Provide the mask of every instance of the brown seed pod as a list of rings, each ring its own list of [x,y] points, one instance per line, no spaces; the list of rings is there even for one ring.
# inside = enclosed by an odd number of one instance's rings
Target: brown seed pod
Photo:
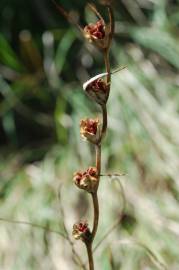
[[[104,20],[100,19],[95,24],[91,23],[85,26],[83,32],[84,30],[84,35],[87,40],[91,43],[92,43],[99,48],[103,49],[107,48],[108,44],[110,29],[110,27],[104,23]]]
[[[107,73],[102,73],[92,78],[83,84],[83,88],[85,92],[86,92],[89,97],[97,103],[101,105],[105,105],[107,101],[109,92],[110,84],[107,84],[105,80],[101,77],[103,77],[107,75]]]
[[[76,240],[79,240],[80,239],[85,242],[86,241],[90,238],[91,234],[89,229],[88,224],[86,221],[82,221],[78,223],[76,223],[73,225],[73,229],[72,234]]]
[[[79,171],[75,173],[73,178],[75,185],[81,189],[85,190],[90,193],[92,193],[96,191],[98,186],[98,182],[99,176],[98,178],[97,168],[95,167],[90,167],[85,171],[83,172]]]
[[[80,122],[80,133],[82,138],[89,141],[94,144],[97,144],[100,138],[101,130],[99,119],[95,119],[85,118],[87,119],[82,119]]]

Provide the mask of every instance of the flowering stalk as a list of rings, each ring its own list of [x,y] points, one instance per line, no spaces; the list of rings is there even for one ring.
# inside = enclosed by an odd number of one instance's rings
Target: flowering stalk
[[[91,237],[84,241],[86,246],[87,250],[89,265],[89,270],[94,270],[94,265],[92,248],[96,233],[98,228],[99,218],[98,186],[99,187],[101,171],[101,145],[107,130],[107,109],[106,104],[109,96],[110,90],[111,74],[109,56],[109,52],[111,43],[114,33],[114,19],[112,7],[109,5],[107,7],[109,15],[109,25],[105,25],[104,20],[100,18],[100,20],[95,24],[90,24],[84,28],[85,36],[86,38],[101,50],[104,56],[104,60],[106,72],[106,81],[96,75],[97,78],[93,78],[83,85],[84,90],[90,98],[101,106],[102,114],[102,128],[90,129],[89,121],[81,125],[82,133],[91,143],[95,144],[96,154],[96,166],[97,178],[96,185],[95,189],[91,193],[94,213],[93,220],[93,226],[91,234]],[[100,125],[98,121],[96,121],[96,125]],[[90,130],[91,131],[93,135],[90,134]],[[93,140],[89,137],[92,136]],[[98,135],[100,131],[100,136]],[[98,14],[98,12],[95,13]]]
[[[114,33],[114,18],[112,6],[111,4],[112,0],[100,0],[102,5],[107,9],[109,17],[109,23],[105,23],[105,21],[94,5],[88,4],[89,8],[94,12],[99,19],[96,23],[91,23],[85,26],[83,29],[78,24],[78,29],[82,32],[85,39],[86,39],[100,50],[103,53],[106,72],[104,74],[100,74],[90,79],[90,80],[83,84],[83,88],[86,94],[96,103],[101,107],[102,115],[102,125],[98,119],[82,119],[80,123],[80,133],[82,138],[94,145],[96,154],[96,162],[95,167],[90,167],[84,171],[76,171],[73,178],[75,184],[77,187],[90,193],[92,199],[94,215],[93,216],[93,225],[92,230],[90,230],[86,221],[77,222],[73,227],[73,235],[75,239],[79,239],[83,241],[87,250],[89,266],[89,270],[94,270],[93,249],[92,250],[94,240],[97,232],[99,220],[99,213],[98,190],[101,173],[101,148],[103,140],[107,130],[107,109],[106,104],[110,93],[111,73],[109,55],[110,48]],[[57,8],[67,20],[73,23],[73,21],[69,14],[56,4]]]

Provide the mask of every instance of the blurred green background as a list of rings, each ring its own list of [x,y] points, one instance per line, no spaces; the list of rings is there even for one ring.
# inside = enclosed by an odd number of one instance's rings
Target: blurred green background
[[[102,173],[126,173],[126,176],[116,179],[101,178],[100,195],[101,218],[96,244],[121,214],[122,197],[119,181],[121,181],[125,192],[126,206],[123,210],[121,223],[98,248],[95,253],[96,269],[111,270],[151,270],[164,269],[150,253],[135,241],[143,244],[151,250],[159,260],[167,265],[169,270],[179,270],[179,264],[179,131],[179,0],[118,0],[115,4],[116,33],[111,52],[111,64],[113,69],[126,65],[127,69],[113,75],[111,94],[108,104],[109,120],[109,129],[103,145],[102,160]],[[0,0],[0,205],[0,218],[37,223],[63,232],[63,219],[70,234],[73,223],[81,219],[91,219],[92,213],[89,197],[82,191],[77,190],[72,181],[73,172],[79,169],[85,169],[94,163],[94,150],[88,143],[81,141],[79,133],[79,122],[81,118],[100,116],[100,109],[84,95],[81,84],[92,76],[104,71],[103,58],[99,51],[85,42],[76,28],[68,23],[58,12],[50,0],[27,1],[17,0]],[[62,238],[55,234],[28,226],[8,223],[0,221],[0,270],[79,269],[72,261],[71,246]],[[60,2],[82,25],[97,20],[86,6],[87,1],[74,0]],[[82,244],[77,242],[75,246],[84,261],[87,257]],[[98,7],[106,19],[106,11]],[[64,210],[64,218],[60,210],[61,205]],[[60,201],[58,194],[61,189]]]

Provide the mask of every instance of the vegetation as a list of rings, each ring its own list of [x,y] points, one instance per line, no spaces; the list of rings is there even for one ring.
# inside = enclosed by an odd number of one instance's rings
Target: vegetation
[[[84,43],[78,30],[61,16],[50,1],[19,1],[1,0],[0,5],[0,204],[0,223],[1,239],[0,267],[4,270],[63,269],[77,269],[74,263],[71,242],[65,239],[66,229],[71,235],[71,228],[75,220],[92,216],[90,202],[82,191],[77,191],[72,184],[73,172],[92,163],[93,157],[91,146],[80,140],[79,131],[79,119],[89,116],[100,115],[99,108],[84,95],[81,85],[91,77],[101,72],[103,58],[95,48]],[[109,122],[109,129],[105,140],[102,157],[102,173],[126,173],[121,177],[101,177],[99,196],[101,214],[99,226],[94,245],[98,245],[94,253],[96,269],[113,270],[137,270],[178,269],[179,259],[178,241],[179,235],[179,187],[178,183],[179,153],[179,103],[178,80],[179,54],[178,44],[179,2],[163,0],[157,1],[147,0],[121,1],[115,2],[115,14],[116,28],[114,41],[111,51],[111,65],[113,70],[122,65],[128,68],[112,75],[111,95],[108,102]],[[95,19],[93,14],[85,7],[87,2],[78,0],[69,1],[59,0],[66,10],[72,11],[73,15],[83,26]],[[75,247],[82,260],[86,261],[86,254],[80,243],[74,243]],[[38,224],[44,228],[14,223],[11,221],[22,221]],[[104,240],[104,236],[108,230],[112,231]],[[125,195],[125,209],[123,194],[123,188]]]

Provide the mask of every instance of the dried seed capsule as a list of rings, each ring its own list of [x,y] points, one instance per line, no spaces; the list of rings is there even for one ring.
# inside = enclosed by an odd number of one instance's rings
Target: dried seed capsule
[[[105,105],[107,101],[109,93],[110,85],[106,83],[106,82],[102,77],[106,76],[107,73],[102,73],[92,78],[83,84],[83,88],[85,92],[86,92],[89,97],[97,103],[101,105]]]
[[[100,20],[95,23],[96,24],[91,23],[85,26],[84,29],[84,35],[86,39],[90,42],[95,44],[98,47],[102,49],[103,49],[107,48],[108,44],[109,34],[109,27],[106,25],[105,24],[103,20]]]
[[[79,240],[80,239],[85,242],[85,241],[89,239],[91,235],[90,230],[89,230],[87,222],[82,222],[84,221],[77,223],[73,225],[73,229],[72,234],[76,240]]]
[[[98,178],[97,168],[95,167],[90,167],[85,171],[83,172],[79,171],[75,173],[73,178],[75,185],[81,189],[88,191],[86,192],[92,193],[96,191],[98,186],[99,176]]]
[[[97,144],[100,138],[101,131],[100,130],[100,124],[99,119],[93,119],[85,118],[87,119],[82,119],[80,123],[80,133],[83,139],[87,140],[94,144]]]
[[[87,37],[92,40],[95,39],[104,39],[105,35],[105,26],[102,20],[97,21],[95,24],[93,24],[91,23],[85,26],[84,31],[85,32]]]

